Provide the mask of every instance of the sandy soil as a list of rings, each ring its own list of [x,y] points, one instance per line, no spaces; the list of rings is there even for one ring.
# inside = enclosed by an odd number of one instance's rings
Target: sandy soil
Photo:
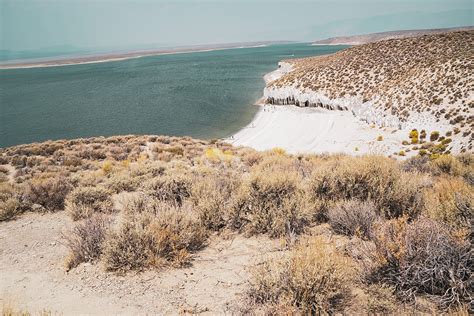
[[[141,273],[130,273],[124,276],[105,272],[100,264],[83,264],[67,273],[63,264],[68,251],[62,243],[61,233],[66,231],[73,223],[64,212],[50,214],[27,214],[13,221],[0,223],[0,304],[11,304],[35,314],[44,309],[55,313],[68,314],[176,314],[180,312],[215,314],[230,313],[242,299],[242,294],[247,289],[248,267],[262,259],[262,254],[267,255],[277,248],[275,242],[264,238],[245,238],[239,235],[226,239],[214,236],[207,247],[196,255],[190,268],[146,271]]]
[[[294,106],[281,106],[265,105],[260,110],[252,122],[245,128],[226,140],[234,145],[248,146],[260,150],[266,150],[278,147],[285,149],[290,153],[343,153],[355,155],[366,154],[391,154],[399,151],[401,142],[407,138],[408,132],[394,129],[373,127],[362,121],[347,111],[335,111],[318,108],[302,108]],[[384,137],[381,142],[376,139],[380,136]]]

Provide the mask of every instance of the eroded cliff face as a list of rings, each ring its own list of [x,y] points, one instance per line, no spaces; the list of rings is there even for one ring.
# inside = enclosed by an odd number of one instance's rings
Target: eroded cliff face
[[[279,69],[269,74],[265,78],[268,86],[264,89],[264,97],[265,103],[275,105],[294,105],[300,107],[317,107],[330,110],[343,111],[351,111],[354,115],[370,124],[376,124],[383,127],[389,127],[402,128],[404,124],[402,124],[398,118],[383,110],[377,108],[370,102],[363,102],[363,98],[359,96],[336,98],[330,98],[322,92],[299,88],[297,83],[285,86],[280,86],[270,85],[270,83],[293,71],[293,67],[291,63],[285,62],[279,62]]]

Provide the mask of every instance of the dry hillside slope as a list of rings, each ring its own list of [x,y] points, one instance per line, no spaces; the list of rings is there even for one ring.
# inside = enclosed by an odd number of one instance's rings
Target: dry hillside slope
[[[288,70],[285,75],[269,84],[265,90],[266,102],[273,104],[295,104],[299,106],[319,106],[331,109],[348,110],[369,123],[374,123],[380,126],[390,126],[409,130],[414,129],[423,130],[427,133],[440,132],[451,139],[452,143],[449,148],[453,152],[472,151],[474,120],[474,30],[383,41],[353,47],[331,55],[283,61],[281,67]]]
[[[0,303],[4,315],[26,315],[27,310],[36,315],[59,314],[219,314],[268,315],[292,314],[407,315],[450,313],[460,315],[472,313],[474,162],[473,154],[414,157],[402,162],[380,156],[290,155],[281,149],[259,152],[243,147],[234,147],[221,141],[204,141],[188,138],[157,136],[117,136],[45,142],[0,149]]]
[[[411,30],[393,31],[374,33],[358,35],[334,37],[322,40],[319,40],[313,43],[315,45],[359,45],[383,40],[394,39],[398,39],[426,35],[442,33],[453,31],[472,30],[474,27],[457,27],[455,28],[431,29],[415,30]]]

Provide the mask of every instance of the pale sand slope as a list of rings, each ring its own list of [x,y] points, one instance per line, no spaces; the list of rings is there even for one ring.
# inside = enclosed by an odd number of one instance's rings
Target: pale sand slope
[[[334,111],[318,108],[302,108],[294,106],[280,106],[264,105],[249,126],[240,131],[227,141],[235,145],[249,146],[258,150],[266,150],[278,147],[285,149],[290,153],[343,153],[355,155],[362,154],[391,154],[400,150],[400,145],[403,140],[407,139],[408,131],[385,128],[372,127],[355,117],[350,111]],[[377,136],[382,136],[384,141],[377,141]]]

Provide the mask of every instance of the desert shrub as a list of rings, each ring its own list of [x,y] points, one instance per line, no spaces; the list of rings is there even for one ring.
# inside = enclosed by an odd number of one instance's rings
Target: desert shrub
[[[300,179],[295,173],[282,171],[278,172],[269,172],[261,170],[253,172],[248,180],[244,182],[238,194],[236,203],[234,206],[234,224],[238,222],[251,234],[257,234],[268,233],[271,237],[282,236],[287,236],[293,234],[299,234],[310,221],[313,215],[309,201],[304,191],[301,186]]]
[[[407,153],[403,150],[402,150],[398,152],[398,155],[401,156],[405,156],[406,154]]]
[[[134,178],[137,177],[148,175],[152,177],[158,177],[164,175],[164,174],[166,170],[166,166],[164,163],[160,162],[152,162],[154,163],[140,164],[134,164],[130,166],[130,176]]]
[[[66,263],[68,270],[75,267],[83,262],[92,262],[98,260],[102,253],[103,243],[105,239],[107,231],[109,228],[111,220],[103,215],[98,214],[79,222],[67,233],[63,234],[63,238],[67,247],[69,248],[70,254]]]
[[[328,243],[321,236],[300,242],[297,248],[288,253],[283,257],[271,259],[258,266],[252,271],[248,295],[253,303],[259,305],[269,304],[273,305],[292,306],[298,309],[301,313],[306,314],[333,313],[342,310],[350,299],[350,288],[354,280],[355,270],[354,265],[350,259],[337,252],[334,246]]]
[[[366,298],[364,306],[365,312],[369,315],[384,315],[391,314],[395,311],[397,302],[394,291],[395,291],[393,287],[383,284],[379,284],[375,283],[367,286],[364,290],[365,298]]]
[[[409,138],[411,139],[415,138],[418,139],[419,135],[419,133],[417,129],[412,129],[414,130],[411,130],[409,134]]]
[[[0,174],[9,174],[9,169],[7,167],[0,165]]]
[[[197,175],[193,180],[194,184],[192,188],[191,200],[195,210],[204,226],[209,229],[214,230],[218,230],[226,226],[229,220],[229,214],[233,206],[232,196],[240,184],[240,176],[234,173],[226,173],[224,174],[211,172]]]
[[[169,205],[158,200],[146,198],[139,199],[125,209],[126,217],[119,228],[112,232],[107,240],[104,252],[104,259],[107,269],[115,271],[140,270],[149,267],[157,267],[168,264],[181,266],[190,261],[190,253],[201,248],[207,240],[207,232],[200,223],[198,218],[191,210]]]
[[[63,176],[59,176],[55,178],[37,179],[33,179],[30,181],[26,190],[26,199],[33,204],[38,204],[42,206],[47,210],[51,211],[60,210],[64,209],[64,203],[66,195],[71,191],[72,187],[67,178]]]
[[[138,189],[139,185],[139,179],[137,176],[136,178],[132,177],[127,173],[116,173],[118,174],[111,175],[110,178],[105,181],[104,186],[113,192],[118,193],[125,191],[128,192],[132,192]]]
[[[376,267],[370,275],[369,280],[382,281],[394,286],[401,299],[408,300],[414,299],[416,294],[428,294],[436,298],[441,307],[455,306],[464,303],[468,303],[472,298],[471,294],[473,258],[471,246],[469,242],[452,236],[446,226],[430,219],[420,218],[409,224],[404,219],[392,220],[387,222],[378,229],[373,238],[376,246],[375,251],[371,256],[376,263]]]
[[[474,188],[461,180],[457,179],[452,179],[440,178],[434,183],[433,188],[425,192],[425,202],[424,213],[431,218],[448,224],[453,227],[471,229],[474,216]]]
[[[12,219],[27,209],[27,204],[24,200],[24,195],[23,197],[22,190],[18,186],[6,183],[0,183],[0,221],[4,221]]]
[[[430,141],[432,142],[438,140],[438,139],[440,135],[441,134],[437,131],[433,131],[430,135]]]
[[[253,150],[247,149],[240,154],[242,160],[246,165],[251,167],[258,164],[263,158],[263,154],[260,152]]]
[[[432,172],[432,168],[430,164],[430,158],[424,155],[410,157],[401,164],[401,169],[406,172],[413,172],[428,173]]]
[[[4,183],[9,181],[8,175],[4,173],[1,173],[0,171],[0,183]]]
[[[383,141],[384,139],[382,135],[380,135],[377,137],[377,141]]]
[[[81,158],[74,155],[67,155],[63,157],[62,163],[63,165],[69,167],[77,167],[82,165],[83,163],[82,159]]]
[[[428,153],[425,149],[421,149],[419,152],[419,156],[423,156],[422,157],[427,155]]]
[[[438,158],[433,160],[432,163],[435,169],[442,173],[449,174],[449,175],[458,176],[462,174],[463,170],[463,166],[454,156],[448,155],[440,155]]]
[[[112,231],[107,239],[106,239],[103,250],[103,258],[105,265],[108,270],[116,271],[139,270],[148,265],[149,265],[149,245],[151,242],[149,237],[146,233],[146,228],[139,221],[125,221],[117,231]]]
[[[10,197],[10,198],[3,200],[5,201],[0,201],[0,221],[4,221],[12,219],[16,216],[22,212],[21,204],[19,200],[18,199],[14,197]]]
[[[73,220],[77,220],[87,218],[97,213],[109,213],[113,212],[113,204],[110,191],[100,186],[91,187],[88,186],[84,187],[79,187],[73,190],[66,198],[66,211],[69,213]]]
[[[356,235],[364,239],[370,238],[374,223],[377,219],[375,205],[371,202],[363,202],[355,200],[351,200],[342,202],[329,209],[328,215],[330,227],[337,233],[352,236]]]
[[[113,163],[110,161],[104,161],[102,164],[101,168],[104,174],[107,175],[108,175],[113,171],[114,167]]]
[[[191,184],[189,176],[178,174],[174,175],[166,175],[154,178],[144,183],[143,187],[146,192],[152,196],[158,199],[163,201],[176,203],[179,206],[183,204],[184,200],[190,197],[191,191]]]
[[[468,153],[464,153],[466,154],[461,154],[456,157],[460,163],[461,162],[463,165],[464,166],[468,167],[470,166],[474,166],[474,154]]]
[[[347,157],[343,159],[331,161],[315,171],[311,183],[311,191],[314,198],[318,199],[335,200],[347,199],[372,200],[375,204],[378,211],[387,218],[399,217],[403,214],[407,214],[411,217],[415,217],[418,211],[422,196],[421,189],[424,185],[424,179],[416,175],[402,172],[396,162],[386,158],[374,156],[366,156],[368,157],[352,158]]]

